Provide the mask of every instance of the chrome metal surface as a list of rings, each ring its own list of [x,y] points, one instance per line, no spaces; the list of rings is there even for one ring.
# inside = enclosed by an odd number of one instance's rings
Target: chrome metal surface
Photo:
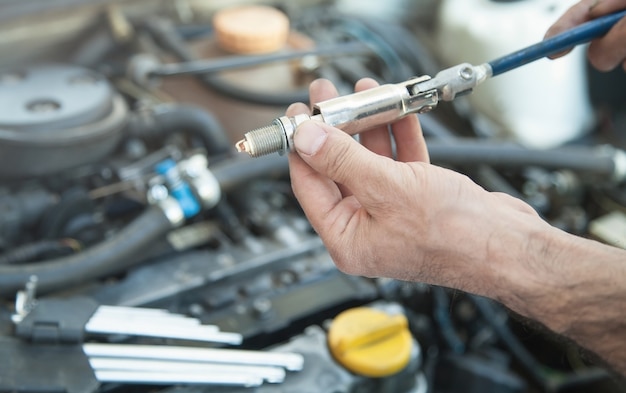
[[[87,343],[82,346],[86,356],[99,357],[176,360],[207,362],[222,364],[237,364],[271,366],[279,366],[291,371],[297,371],[302,369],[304,361],[302,355],[295,353],[284,353],[229,349],[198,348],[174,346],[148,346],[124,344],[107,344]]]

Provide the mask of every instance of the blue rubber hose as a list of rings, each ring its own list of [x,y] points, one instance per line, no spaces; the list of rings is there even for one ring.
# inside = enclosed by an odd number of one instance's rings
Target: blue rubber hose
[[[600,17],[538,43],[522,49],[489,62],[493,72],[492,76],[496,76],[541,58],[549,56],[566,50],[574,47],[577,45],[588,42],[605,34],[621,19],[626,17],[626,10]]]

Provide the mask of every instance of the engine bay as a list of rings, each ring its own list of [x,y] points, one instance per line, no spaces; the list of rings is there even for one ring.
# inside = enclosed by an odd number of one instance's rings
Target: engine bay
[[[279,47],[267,49],[260,30],[248,37],[251,47],[225,50],[215,16],[236,6],[259,6],[250,2],[61,0],[0,2],[0,234],[0,392],[151,392],[174,393],[226,392],[443,393],[470,392],[624,392],[626,384],[591,353],[485,298],[427,284],[346,275],[338,270],[300,208],[291,190],[287,158],[277,154],[254,158],[235,152],[234,144],[246,132],[281,116],[292,102],[308,102],[308,83],[318,78],[329,78],[342,94],[349,94],[357,80],[368,76],[382,83],[397,83],[417,75],[434,75],[446,62],[436,42],[441,3],[429,0],[376,3],[345,1],[270,2],[262,5],[285,15],[289,27]],[[420,118],[433,163],[461,171],[489,191],[506,192],[529,203],[549,222],[565,231],[623,247],[626,224],[625,73],[599,74],[585,65],[581,79],[594,123],[569,138],[544,147],[542,136],[518,138],[467,100],[445,104]],[[539,100],[541,87],[536,85],[533,100]]]

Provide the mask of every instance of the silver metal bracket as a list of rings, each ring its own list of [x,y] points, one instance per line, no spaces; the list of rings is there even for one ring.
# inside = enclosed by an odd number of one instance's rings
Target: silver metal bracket
[[[439,93],[439,99],[446,101],[453,101],[457,96],[471,92],[473,88],[487,79],[492,76],[492,70],[490,65],[486,63],[478,66],[474,66],[468,63],[463,63],[440,71],[435,77],[413,87],[413,94],[418,95],[418,94],[435,90]]]

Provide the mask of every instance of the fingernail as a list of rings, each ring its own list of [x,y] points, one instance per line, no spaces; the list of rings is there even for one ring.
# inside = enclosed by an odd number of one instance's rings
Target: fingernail
[[[297,151],[303,154],[310,155],[316,154],[323,145],[327,138],[328,134],[319,124],[314,121],[306,121],[298,127],[294,137],[294,145]]]

